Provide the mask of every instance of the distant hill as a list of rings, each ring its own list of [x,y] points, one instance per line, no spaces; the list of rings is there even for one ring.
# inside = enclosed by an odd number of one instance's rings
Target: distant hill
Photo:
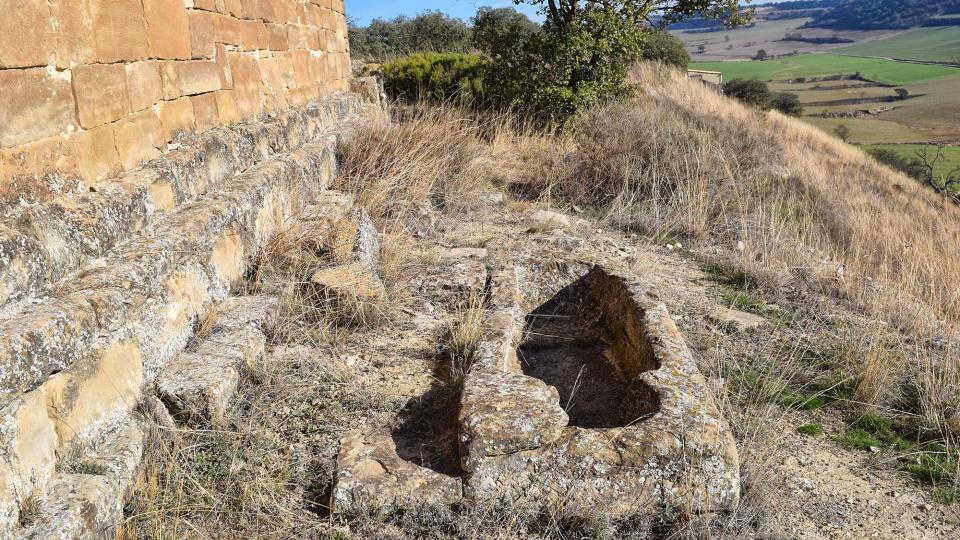
[[[960,13],[960,0],[847,0],[838,6],[822,13],[807,26],[843,29],[892,29],[917,27],[929,23],[934,17]]]

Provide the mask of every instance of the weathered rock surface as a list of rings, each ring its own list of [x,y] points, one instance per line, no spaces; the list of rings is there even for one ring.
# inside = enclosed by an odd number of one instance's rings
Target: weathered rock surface
[[[767,320],[761,316],[733,309],[729,307],[721,306],[716,306],[709,311],[708,316],[710,319],[719,324],[733,327],[740,330],[752,330],[766,324]]]
[[[361,105],[355,97],[340,96],[320,105],[286,112],[267,122],[214,130],[160,158],[149,167],[129,173],[115,188],[107,186],[80,200],[36,204],[12,230],[0,256],[0,289],[14,293],[43,290],[43,295],[6,304],[0,328],[0,450],[0,537],[15,534],[20,508],[33,498],[44,499],[54,487],[67,502],[63,517],[38,521],[36,535],[55,537],[89,537],[96,533],[75,533],[78,514],[89,527],[115,515],[104,501],[118,506],[140,459],[143,447],[127,429],[138,407],[159,384],[164,400],[179,413],[188,411],[201,421],[216,421],[225,408],[241,371],[258,363],[276,310],[276,299],[227,300],[232,289],[244,280],[253,260],[272,239],[297,219],[309,201],[327,188],[336,170],[334,147]],[[110,490],[98,480],[61,478],[57,463],[75,456],[103,466]],[[88,501],[73,492],[76,483],[87,484]],[[166,407],[153,403],[156,418],[166,417]],[[43,505],[41,511],[52,516],[64,513]],[[204,317],[213,309],[220,314],[211,324]],[[16,235],[22,230],[34,231],[21,241]]]
[[[565,426],[557,436],[557,417],[547,424],[546,437],[521,439],[527,448],[521,448],[515,431],[502,428],[501,411],[528,407],[529,392],[522,397],[497,394],[496,388],[522,387],[520,365],[511,361],[504,346],[518,346],[521,338],[515,333],[501,333],[487,347],[495,360],[479,362],[484,375],[466,378],[461,414],[461,451],[468,474],[465,495],[476,500],[526,501],[547,505],[601,506],[612,515],[659,512],[661,508],[691,503],[699,513],[736,508],[739,498],[739,461],[734,441],[666,308],[640,283],[596,267],[550,302],[571,302],[583,314],[563,323],[597,327],[589,332],[606,345],[606,363],[627,384],[621,408],[634,412],[631,420],[610,428]],[[513,279],[494,281],[494,287],[507,285],[509,291],[491,294],[495,300],[538,304],[513,293]],[[496,305],[500,317],[518,312],[507,305]],[[572,332],[568,338],[575,352],[581,338]],[[548,346],[563,346],[563,336],[558,336]],[[554,390],[548,394],[556,404],[558,393]],[[505,448],[500,455],[487,448]],[[510,328],[509,322],[500,322],[501,328]],[[505,343],[503,336],[517,336]]]
[[[541,381],[518,373],[494,373],[478,370],[467,376],[461,401],[459,436],[461,448],[461,464],[465,471],[475,471],[486,458],[539,448],[552,443],[559,438],[569,419],[559,403],[559,395],[556,388],[548,386]]]
[[[454,504],[462,498],[462,484],[460,478],[448,476],[417,465],[400,457],[397,452],[397,442],[389,435],[366,435],[361,432],[351,432],[341,440],[337,463],[337,474],[331,498],[331,510],[335,512],[353,512],[373,508],[387,512],[429,504]]]

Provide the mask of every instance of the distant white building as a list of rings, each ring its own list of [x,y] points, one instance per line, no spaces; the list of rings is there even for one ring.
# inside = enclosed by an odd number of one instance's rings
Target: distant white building
[[[689,78],[697,80],[709,85],[718,87],[722,87],[723,83],[723,76],[721,72],[689,69],[687,72]]]

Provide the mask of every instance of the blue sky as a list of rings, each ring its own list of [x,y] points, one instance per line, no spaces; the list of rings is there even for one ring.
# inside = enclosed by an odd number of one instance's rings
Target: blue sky
[[[468,20],[480,6],[488,6],[497,7],[514,6],[512,0],[394,0],[387,2],[371,0],[345,0],[348,15],[358,20],[360,24],[366,25],[372,18],[390,18],[400,15],[413,15],[425,10],[438,10],[453,16]],[[536,15],[536,10],[528,5],[515,6],[531,16]],[[782,0],[754,0],[750,5],[757,5],[765,3],[775,3]]]
[[[453,16],[468,20],[480,6],[504,7],[515,5],[509,0],[395,0],[387,2],[371,0],[346,0],[346,7],[348,15],[355,18],[362,24],[366,24],[373,18],[390,18],[400,15],[413,15],[425,10],[438,10]],[[516,6],[532,16],[536,13],[535,9],[528,6]]]

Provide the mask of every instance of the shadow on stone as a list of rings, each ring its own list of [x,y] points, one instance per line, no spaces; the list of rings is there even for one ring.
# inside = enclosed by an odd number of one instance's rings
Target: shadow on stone
[[[417,398],[411,399],[398,415],[396,423],[391,432],[396,448],[397,455],[404,460],[414,464],[448,476],[459,476],[463,473],[460,468],[457,438],[457,421],[459,406],[459,391],[438,379],[428,392]]]
[[[610,296],[618,293],[591,282],[590,274],[566,287],[527,316],[525,339],[517,350],[524,373],[557,388],[560,394],[560,404],[570,417],[569,426],[588,428],[608,428],[623,427],[644,419],[660,409],[656,393],[635,377],[640,373],[659,368],[647,343],[635,343],[627,335],[644,335],[639,332],[631,332],[642,318],[642,313],[632,313],[619,308],[633,304],[619,302]]]

